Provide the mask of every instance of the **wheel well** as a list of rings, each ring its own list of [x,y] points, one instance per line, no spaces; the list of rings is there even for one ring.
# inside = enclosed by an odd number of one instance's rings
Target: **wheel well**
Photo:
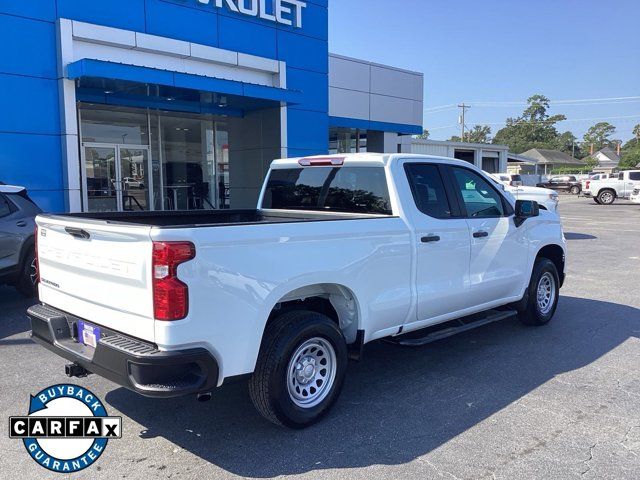
[[[566,261],[564,251],[559,245],[547,245],[540,250],[536,258],[546,258],[552,261],[555,265],[561,278],[561,284],[563,280],[563,275]]]
[[[617,199],[617,191],[616,193],[615,189],[609,188],[604,188],[599,191],[597,196],[604,192],[611,192]]]
[[[358,312],[355,297],[349,289],[340,285],[330,284],[319,284],[301,288],[291,292],[280,299],[273,308],[268,318],[267,325],[284,312],[294,310],[307,310],[323,314],[332,319],[341,329],[348,344],[355,342],[358,331]]]

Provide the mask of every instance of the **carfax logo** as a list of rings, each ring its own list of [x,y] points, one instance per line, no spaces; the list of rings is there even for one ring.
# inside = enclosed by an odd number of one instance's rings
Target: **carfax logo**
[[[80,471],[92,465],[103,453],[110,438],[121,438],[122,417],[109,417],[103,403],[90,391],[75,385],[62,384],[49,387],[31,397],[28,417],[10,417],[10,439],[22,439],[30,456],[40,465],[54,472],[61,473],[72,473]]]

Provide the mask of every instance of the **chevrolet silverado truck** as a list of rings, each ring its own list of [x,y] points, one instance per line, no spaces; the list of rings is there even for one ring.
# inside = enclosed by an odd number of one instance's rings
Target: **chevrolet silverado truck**
[[[506,180],[515,177],[504,174],[486,174],[491,178],[501,185],[504,190],[514,196],[516,200],[529,200],[536,201],[540,208],[556,213],[559,205],[559,196],[556,191],[549,189],[537,187],[524,186],[521,181]]]
[[[587,189],[584,193],[586,197],[593,198],[595,202],[601,205],[611,205],[618,199],[629,199],[635,189],[640,187],[640,170],[628,170],[619,172],[617,178],[597,180],[590,180],[586,182]]]
[[[271,166],[255,210],[71,214],[37,216],[37,252],[40,278],[39,305],[29,308],[33,339],[67,360],[67,375],[81,377],[93,372],[149,398],[192,395],[207,401],[217,386],[247,378],[252,402],[267,420],[292,428],[303,428],[321,419],[337,400],[344,382],[348,360],[361,358],[364,345],[382,338],[407,346],[420,345],[517,314],[526,325],[546,325],[554,315],[565,274],[565,241],[559,217],[530,201],[516,201],[474,165],[454,159],[409,155],[360,154],[276,160]]]

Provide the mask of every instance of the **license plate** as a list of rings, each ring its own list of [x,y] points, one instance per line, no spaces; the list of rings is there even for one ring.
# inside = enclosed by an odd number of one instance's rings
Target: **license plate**
[[[100,338],[100,328],[89,324],[79,320],[78,325],[78,341],[83,344],[91,347],[96,348],[98,342]]]

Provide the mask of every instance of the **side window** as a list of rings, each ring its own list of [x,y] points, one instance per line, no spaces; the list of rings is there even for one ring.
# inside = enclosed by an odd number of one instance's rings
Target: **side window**
[[[408,164],[405,168],[416,205],[421,212],[431,217],[443,219],[450,218],[452,215],[451,209],[442,178],[437,165],[423,164]]]
[[[624,173],[622,172],[620,172],[618,178],[618,180],[624,180]]]
[[[6,217],[12,213],[12,209],[4,195],[0,194],[0,218]]]
[[[483,178],[474,172],[463,168],[456,167],[452,167],[455,188],[459,190],[467,212],[467,216],[472,218],[493,217],[505,216],[505,209],[502,196]]]
[[[639,181],[640,179],[640,172],[630,172],[629,175],[629,180],[634,181]]]

